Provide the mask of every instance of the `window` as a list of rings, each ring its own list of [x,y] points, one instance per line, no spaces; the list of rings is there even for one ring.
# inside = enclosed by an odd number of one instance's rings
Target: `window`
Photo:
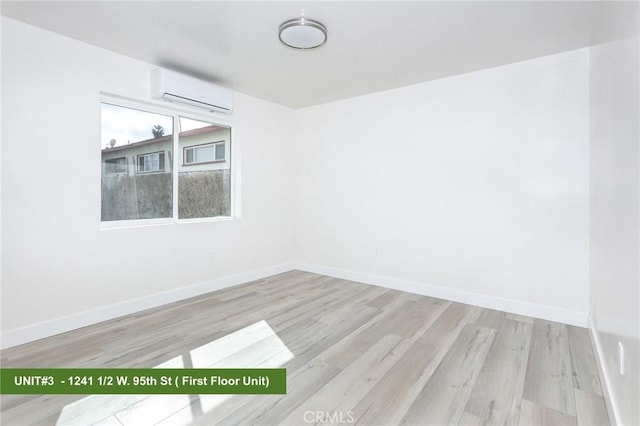
[[[142,173],[165,172],[165,152],[156,152],[154,153],[146,154],[142,154],[137,156],[138,173]]]
[[[126,174],[128,172],[127,167],[127,161],[126,157],[116,157],[118,158],[105,159],[104,164],[104,173],[106,176],[110,176],[122,174]]]
[[[231,216],[231,170],[228,155],[231,138],[231,128],[209,122],[201,121],[180,117],[179,121],[181,129],[179,137],[179,144],[183,149],[183,157],[178,180],[178,219],[191,219],[208,217]]]
[[[220,141],[202,145],[192,146],[184,148],[184,165],[207,163],[225,160],[225,141]]]
[[[127,222],[152,219],[157,222],[223,217],[231,217],[232,178],[230,157],[231,149],[231,128],[198,115],[186,116],[169,109],[130,102],[108,99],[101,104],[102,117],[101,154],[102,161],[101,222]],[[175,158],[174,153],[180,153],[179,158]]]

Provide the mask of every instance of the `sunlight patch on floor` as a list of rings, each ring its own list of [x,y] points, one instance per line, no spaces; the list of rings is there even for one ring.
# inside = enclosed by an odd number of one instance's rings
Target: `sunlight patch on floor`
[[[147,425],[161,422],[165,424],[189,424],[205,413],[209,412],[235,396],[231,395],[92,395],[63,407],[56,425],[99,424],[108,425],[120,423],[124,425]],[[292,353],[266,322],[262,320],[183,354],[158,365],[153,368],[276,368],[283,365],[294,357]]]

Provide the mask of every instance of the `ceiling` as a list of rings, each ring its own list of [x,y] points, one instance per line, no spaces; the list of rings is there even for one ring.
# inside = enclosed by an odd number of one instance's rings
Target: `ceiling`
[[[20,2],[2,1],[1,10],[3,15],[144,61],[220,83],[241,92],[294,108],[300,108],[547,55],[589,46],[591,19],[599,6],[597,2],[519,1],[510,2],[460,1],[367,2],[361,1],[283,2],[142,1],[69,1]],[[316,51],[297,51],[280,45],[277,32],[279,25],[286,20],[300,16],[303,10],[306,17],[321,21],[328,28],[328,43]]]

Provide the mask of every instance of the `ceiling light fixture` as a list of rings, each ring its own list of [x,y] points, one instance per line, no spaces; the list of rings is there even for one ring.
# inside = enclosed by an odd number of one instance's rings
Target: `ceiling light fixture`
[[[279,27],[279,38],[282,43],[291,48],[303,50],[315,49],[323,45],[327,40],[327,30],[324,25],[317,21],[303,17],[292,19],[285,22]]]

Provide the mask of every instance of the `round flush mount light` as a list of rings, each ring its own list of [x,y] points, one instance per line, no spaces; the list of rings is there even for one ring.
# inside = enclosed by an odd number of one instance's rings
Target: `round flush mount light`
[[[324,25],[317,21],[302,17],[295,19],[289,20],[283,23],[279,28],[279,38],[282,43],[289,47],[302,50],[314,49],[323,45],[327,39],[327,31]]]

